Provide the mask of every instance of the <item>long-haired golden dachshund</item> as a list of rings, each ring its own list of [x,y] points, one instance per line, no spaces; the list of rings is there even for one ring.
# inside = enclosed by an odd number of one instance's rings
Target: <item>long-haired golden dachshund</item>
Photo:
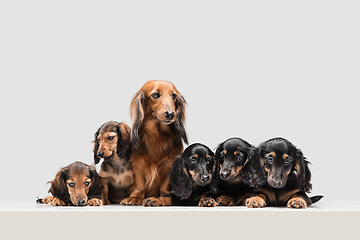
[[[129,196],[129,190],[132,184],[133,179],[133,175],[129,159],[130,151],[130,128],[127,124],[114,121],[110,121],[103,124],[97,131],[94,136],[94,147],[93,151],[95,164],[99,164],[100,159],[104,159],[100,170],[99,175],[107,180],[108,194],[108,198],[111,203],[119,204],[121,200]]]
[[[49,191],[52,195],[39,200],[38,198],[37,203],[43,203],[55,206],[100,206],[104,204],[109,204],[107,197],[107,188],[103,180],[97,173],[95,167],[77,161],[59,170],[53,180],[49,182],[51,186]]]
[[[184,98],[171,82],[153,80],[146,83],[135,95],[132,100],[130,107],[130,112],[133,123],[131,132],[132,150],[131,158],[134,178],[130,196],[122,201],[121,204],[128,205],[141,205],[146,197],[158,197],[169,192],[169,178],[168,174],[176,157],[182,153],[183,149],[183,142],[188,144],[187,136],[184,124],[185,118],[185,108],[186,102]]]

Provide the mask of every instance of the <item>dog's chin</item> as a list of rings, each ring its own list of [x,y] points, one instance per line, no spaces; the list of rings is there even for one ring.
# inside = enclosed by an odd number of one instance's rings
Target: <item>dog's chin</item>
[[[273,188],[277,188],[278,189],[283,188],[286,184],[286,180],[285,182],[284,180],[282,184],[277,184],[273,182],[268,180],[268,184]]]
[[[235,174],[230,176],[227,178],[223,178],[220,174],[220,179],[221,179],[226,182],[232,182],[236,179],[237,175],[236,176]]]

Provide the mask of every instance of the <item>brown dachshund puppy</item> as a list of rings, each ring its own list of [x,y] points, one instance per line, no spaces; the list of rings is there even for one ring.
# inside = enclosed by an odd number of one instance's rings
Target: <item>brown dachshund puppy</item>
[[[154,80],[146,83],[135,95],[132,100],[130,108],[130,112],[133,123],[131,135],[132,147],[132,153],[130,158],[132,162],[134,180],[131,190],[130,196],[122,201],[121,204],[128,205],[141,205],[146,197],[158,197],[166,194],[170,191],[169,184],[169,172],[176,157],[182,153],[183,149],[183,142],[188,143],[187,136],[184,125],[185,117],[185,107],[186,101],[173,84],[166,81],[158,81]]]
[[[108,194],[108,198],[111,203],[119,204],[123,199],[129,196],[129,190],[132,184],[133,179],[133,175],[129,159],[130,149],[130,129],[127,124],[113,121],[109,121],[102,125],[95,134],[94,147],[94,158],[95,164],[98,164],[101,158],[104,159],[100,170],[99,175],[107,180]]]
[[[98,175],[94,166],[90,166],[80,162],[75,162],[59,170],[54,179],[55,180],[50,181],[51,185],[49,192],[53,195],[42,199],[38,199],[36,203],[43,203],[55,206],[100,206],[104,204],[109,204],[107,197],[107,189],[102,178]]]

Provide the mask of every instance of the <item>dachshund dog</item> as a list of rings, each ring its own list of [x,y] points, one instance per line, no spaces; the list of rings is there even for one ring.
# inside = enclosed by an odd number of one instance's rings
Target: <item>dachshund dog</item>
[[[104,159],[100,170],[99,175],[107,180],[108,194],[108,198],[111,203],[119,204],[123,199],[129,196],[129,190],[132,184],[133,176],[129,159],[130,149],[130,129],[128,125],[114,121],[110,121],[103,124],[97,131],[94,136],[94,161],[97,165],[102,157]]]
[[[169,172],[176,157],[182,153],[183,149],[183,142],[188,144],[187,136],[184,125],[185,117],[185,108],[186,102],[184,98],[178,91],[172,83],[165,81],[160,81],[154,80],[146,83],[135,95],[132,100],[130,107],[130,113],[133,123],[131,132],[132,152],[130,159],[132,163],[133,173],[133,183],[129,197],[121,201],[121,204],[128,205],[142,205],[144,199],[148,197],[158,197],[166,194],[170,191],[169,186]]]
[[[255,148],[250,144],[244,140],[240,138],[234,137],[235,138],[230,138],[223,142],[219,144],[217,148],[215,153],[215,157],[217,164],[217,173],[219,178],[218,185],[218,190],[220,195],[217,199],[218,206],[244,205],[242,204],[246,198],[246,193],[250,192],[250,187],[244,184],[240,175],[243,167],[246,162],[253,156]]]
[[[213,152],[206,146],[199,143],[195,143],[186,148],[184,152],[174,161],[170,174],[170,184],[172,188],[171,192],[158,198],[151,197],[144,200],[143,206],[166,206],[170,205],[181,206],[189,206],[212,207],[216,206],[216,201],[209,196],[216,193],[216,182],[214,177],[216,165]]]
[[[49,191],[52,195],[39,200],[38,198],[37,203],[43,203],[55,206],[100,206],[104,204],[109,204],[107,197],[107,189],[102,178],[98,175],[94,166],[90,166],[80,162],[75,162],[59,170],[54,178],[55,179],[47,183],[52,183]]]
[[[309,163],[304,156],[301,150],[297,148],[290,142],[283,138],[273,138],[259,145],[255,151],[254,157],[247,162],[244,167],[241,175],[245,183],[251,186],[257,187],[252,192],[247,199],[245,203],[247,207],[254,208],[269,206],[286,206],[289,208],[306,208],[312,204],[320,200],[323,196],[317,196],[309,198],[306,193],[310,191],[312,187],[311,181],[311,173],[308,167]]]

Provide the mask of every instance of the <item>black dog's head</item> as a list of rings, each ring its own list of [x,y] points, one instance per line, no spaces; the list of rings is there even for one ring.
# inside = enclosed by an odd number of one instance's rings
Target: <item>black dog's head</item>
[[[259,145],[256,151],[255,157],[249,161],[249,165],[244,167],[244,181],[251,186],[257,186],[265,184],[267,182],[272,188],[283,188],[288,181],[288,177],[295,180],[296,187],[299,187],[301,191],[308,192],[311,190],[311,186],[310,182],[311,178],[311,174],[308,165],[309,163],[303,155],[300,149],[296,148],[291,142],[283,138],[273,138]]]
[[[252,145],[240,138],[231,138],[219,144],[217,148],[215,153],[215,157],[217,164],[217,171],[219,174],[219,178],[227,182],[233,182],[236,178],[240,176],[240,172],[247,160],[253,156],[254,152],[254,148]]]
[[[199,186],[203,186],[207,185],[212,182],[216,164],[214,158],[214,154],[208,147],[204,145],[199,143],[195,143],[186,148],[182,154],[174,161],[172,168],[170,172],[170,184],[173,190],[174,194],[180,196],[183,200],[189,197],[193,191],[193,183]]]

